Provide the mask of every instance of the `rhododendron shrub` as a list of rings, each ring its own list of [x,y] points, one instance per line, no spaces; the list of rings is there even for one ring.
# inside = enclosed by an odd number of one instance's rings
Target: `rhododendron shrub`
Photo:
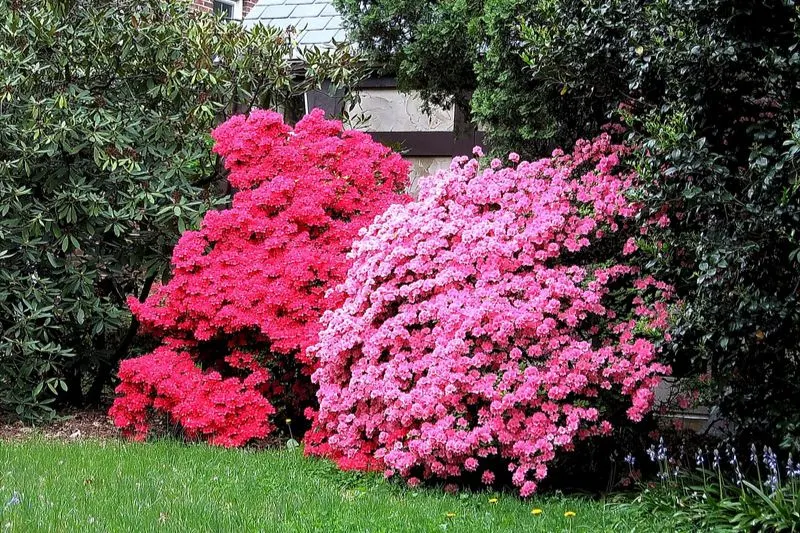
[[[513,153],[509,167],[496,159],[481,170],[482,158],[456,158],[448,169],[422,180],[417,202],[392,206],[353,244],[354,263],[339,290],[347,298],[339,308],[324,314],[320,341],[308,351],[320,364],[312,378],[318,385],[319,412],[306,439],[306,453],[330,457],[344,468],[384,470],[387,475],[401,475],[414,485],[422,479],[454,480],[463,475],[479,477],[486,485],[507,474],[523,495],[531,495],[560,451],[570,451],[579,440],[613,431],[610,419],[620,404],[630,421],[638,421],[652,408],[655,387],[669,368],[657,362],[658,349],[666,333],[671,287],[642,275],[630,262],[636,251],[638,205],[626,198],[636,176],[619,165],[625,150],[604,135],[591,142],[580,141],[571,155],[556,150],[550,158],[524,163]]]
[[[273,426],[267,419],[278,409],[289,418],[314,399],[309,376],[315,367],[304,355],[307,347],[316,341],[321,313],[340,304],[344,295],[325,296],[327,289],[343,281],[350,263],[347,254],[360,228],[367,226],[392,203],[407,201],[399,192],[407,183],[409,164],[362,132],[343,130],[340,122],[325,120],[321,110],[316,110],[290,129],[274,111],[255,111],[248,116],[235,116],[214,130],[215,151],[223,157],[231,185],[238,189],[229,209],[207,213],[199,230],[185,232],[174,249],[172,277],[165,285],[155,288],[145,302],[130,298],[129,306],[146,331],[164,339],[164,345],[150,354],[120,364],[118,394],[110,413],[115,423],[130,435],[142,439],[148,432],[151,412],[168,414],[189,435],[231,447],[268,434]]]

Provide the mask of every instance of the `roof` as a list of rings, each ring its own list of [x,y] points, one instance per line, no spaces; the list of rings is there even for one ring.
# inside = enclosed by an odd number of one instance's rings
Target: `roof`
[[[346,34],[341,17],[334,7],[332,0],[259,0],[244,18],[243,25],[248,28],[258,24],[268,25],[284,29],[295,27],[297,41],[299,46],[328,45],[334,40],[340,42],[346,40]]]

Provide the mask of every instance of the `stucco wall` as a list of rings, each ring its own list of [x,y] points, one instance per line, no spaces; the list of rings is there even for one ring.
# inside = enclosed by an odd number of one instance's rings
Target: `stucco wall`
[[[409,189],[409,193],[416,197],[418,190],[418,181],[420,177],[433,174],[438,170],[448,168],[451,162],[452,158],[448,157],[406,157],[406,159],[412,163],[411,174],[411,183]]]
[[[351,112],[351,116],[364,115],[367,120],[360,128],[369,131],[453,131],[454,125],[454,110],[433,107],[430,116],[424,112],[422,100],[415,94],[403,94],[394,89],[362,89],[359,93],[360,101]]]
[[[350,113],[351,117],[363,117],[353,122],[355,126],[365,131],[404,132],[452,132],[454,128],[454,113],[452,108],[448,109],[433,107],[430,114],[424,112],[422,99],[416,94],[405,94],[393,89],[362,89],[359,93],[360,101]],[[412,183],[410,189],[413,195],[417,190],[417,181],[419,177],[435,173],[437,170],[449,167],[452,157],[429,157],[405,156],[412,163],[411,176]]]

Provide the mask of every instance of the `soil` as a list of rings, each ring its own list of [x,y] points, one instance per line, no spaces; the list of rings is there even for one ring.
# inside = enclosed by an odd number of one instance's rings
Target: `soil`
[[[120,438],[120,433],[107,416],[107,410],[77,410],[59,413],[59,419],[51,423],[39,426],[26,425],[20,422],[8,423],[0,423],[0,440],[22,440],[34,437],[66,441],[73,441],[86,439],[107,440]]]
[[[38,426],[26,425],[21,422],[6,423],[0,420],[0,444],[4,441],[20,441],[33,438],[40,438],[68,442],[73,442],[83,440],[124,440],[118,428],[114,426],[107,414],[107,409],[74,410],[59,412],[59,417],[56,421]],[[277,431],[266,438],[249,443],[246,448],[253,449],[272,449],[285,447],[289,436]],[[178,429],[169,425],[163,417],[155,417],[151,422],[150,435],[155,436],[163,436],[170,435],[178,438],[182,438]]]

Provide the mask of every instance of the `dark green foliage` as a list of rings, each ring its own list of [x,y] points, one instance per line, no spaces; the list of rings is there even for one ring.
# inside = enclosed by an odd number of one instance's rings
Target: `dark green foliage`
[[[498,154],[516,151],[528,157],[541,157],[557,147],[571,146],[577,138],[595,136],[601,124],[607,122],[605,108],[584,100],[584,98],[598,99],[591,93],[578,96],[569,92],[566,84],[561,81],[565,74],[556,70],[533,77],[527,63],[523,21],[539,18],[539,10],[551,11],[566,8],[559,2],[533,2],[522,0],[489,0],[484,3],[483,10],[472,24],[472,34],[481,53],[475,67],[478,82],[471,103],[473,117],[488,131],[490,148]]]
[[[315,77],[299,78],[291,62],[292,46],[278,30],[258,28],[249,33],[240,26],[191,11],[187,3],[155,0],[92,0],[16,2],[0,0],[0,409],[27,418],[42,416],[56,397],[80,403],[86,393],[96,401],[117,360],[125,355],[136,331],[124,302],[127,294],[146,296],[151,284],[165,273],[173,244],[182,230],[196,226],[206,210],[227,201],[220,183],[222,169],[209,149],[210,129],[233,112],[283,104],[329,74],[338,82],[354,75],[356,62],[342,49],[327,53],[308,51]]]
[[[387,72],[396,75],[401,90],[417,90],[428,103],[443,105],[456,104],[470,112],[474,122],[487,131],[491,147],[498,152],[516,151],[526,156],[538,156],[554,146],[568,146],[581,135],[593,134],[604,120],[604,113],[592,107],[575,106],[572,95],[563,92],[563,84],[533,78],[524,61],[523,21],[535,16],[545,3],[522,0],[335,0],[350,28],[351,35],[376,64],[384,66]]]
[[[798,82],[800,78],[797,13],[793,2],[748,2],[685,0],[678,2],[638,2],[558,3],[559,10],[543,2],[523,32],[528,45],[524,56],[534,78],[555,88],[561,84],[574,102],[575,114],[608,113],[621,105],[621,114],[631,129],[630,141],[641,148],[637,153],[639,173],[650,182],[641,198],[655,210],[667,205],[672,221],[668,228],[655,229],[643,244],[652,251],[651,272],[675,280],[686,305],[677,331],[674,358],[677,371],[710,371],[717,387],[716,401],[735,424],[736,433],[747,439],[786,439],[784,445],[800,446],[800,412],[792,398],[800,398],[800,269],[798,263],[800,219],[800,196],[798,192]]]
[[[468,31],[477,3],[473,0],[448,0],[444,1],[418,0],[367,1],[353,0],[335,0],[335,4],[345,18],[351,30],[351,38],[360,43],[374,63],[397,75],[400,87],[419,89],[427,102],[446,105],[454,101],[463,104],[468,103],[467,94],[474,87],[473,60],[475,56],[474,43]]]

